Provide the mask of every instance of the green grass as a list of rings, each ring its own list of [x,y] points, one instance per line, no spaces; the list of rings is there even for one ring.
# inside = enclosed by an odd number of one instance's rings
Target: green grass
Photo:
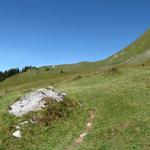
[[[12,149],[32,150],[34,149],[45,150],[51,149],[56,150],[62,150],[68,145],[72,143],[75,138],[78,137],[83,128],[85,127],[88,116],[88,112],[92,109],[94,109],[96,113],[93,129],[88,135],[83,143],[77,149],[94,150],[108,150],[112,149],[125,150],[127,149],[132,150],[136,149],[137,150],[150,149],[149,141],[150,129],[150,92],[149,94],[150,86],[150,66],[143,66],[145,67],[124,68],[120,68],[118,73],[114,74],[101,73],[85,74],[81,74],[82,78],[74,78],[74,75],[63,75],[63,78],[56,82],[54,86],[59,89],[66,92],[74,100],[78,102],[81,106],[75,109],[70,116],[58,120],[48,127],[40,124],[30,125],[23,128],[23,138],[19,140],[14,139],[11,135],[14,130],[14,125],[18,122],[25,119],[16,118],[8,114],[7,111],[8,106],[18,97],[24,94],[25,89],[28,89],[34,87],[39,87],[41,86],[28,83],[19,85],[14,90],[10,91],[8,86],[8,93],[1,92],[0,109],[0,137],[1,149]],[[47,85],[46,81],[50,79],[46,79],[41,81],[43,87]]]

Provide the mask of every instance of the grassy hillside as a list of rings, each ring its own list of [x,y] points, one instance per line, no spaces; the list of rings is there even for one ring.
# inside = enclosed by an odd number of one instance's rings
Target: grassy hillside
[[[93,129],[82,144],[77,149],[93,150],[106,149],[120,149],[124,150],[129,149],[149,149],[150,147],[149,143],[150,125],[150,109],[149,111],[150,103],[149,85],[150,81],[150,67],[148,66],[143,67],[120,69],[118,73],[112,74],[105,73],[93,74],[74,79],[71,77],[66,80],[61,80],[54,84],[55,87],[66,92],[71,98],[80,103],[81,107],[77,108],[71,115],[63,120],[57,121],[50,127],[38,125],[38,124],[26,126],[23,130],[23,138],[19,140],[14,139],[11,135],[14,130],[14,125],[21,120],[25,120],[25,118],[18,118],[11,116],[7,113],[8,106],[18,97],[24,94],[25,90],[26,90],[36,86],[32,84],[28,85],[24,84],[11,90],[1,94],[0,107],[0,130],[1,132],[0,137],[1,149],[17,149],[30,150],[34,149],[45,150],[51,149],[56,150],[61,150],[72,143],[75,138],[78,137],[81,131],[85,126],[89,111],[94,110],[96,116]],[[48,78],[46,83],[41,81],[41,84],[36,87],[47,86]]]
[[[59,65],[54,68],[52,68],[47,71],[46,70],[47,67],[42,67],[37,70],[35,69],[31,69],[25,73],[20,74],[9,78],[4,82],[0,83],[0,88],[3,87],[15,86],[17,85],[34,82],[35,81],[37,85],[37,81],[45,80],[49,79],[60,80],[57,78],[62,78],[64,77],[65,79],[70,76],[73,75],[75,76],[79,74],[84,74],[101,71],[104,67],[112,65],[116,65],[124,64],[129,65],[134,64],[132,65],[146,64],[150,64],[150,30],[147,31],[147,32],[133,43],[118,53],[102,61],[92,62],[82,62],[77,64]],[[61,69],[65,73],[61,74],[60,73]],[[50,84],[54,83],[50,81]]]
[[[76,64],[66,65],[60,65],[47,71],[46,70],[47,67],[42,67],[38,69],[31,69],[24,73],[11,77],[0,83],[0,150],[50,150],[48,149],[57,150],[62,150],[72,144],[76,138],[80,135],[82,130],[85,128],[89,113],[92,109],[95,113],[95,117],[93,127],[81,145],[74,147],[75,150],[135,150],[146,150],[150,149],[149,139],[150,131],[150,67],[149,63],[150,37],[150,29],[139,39],[119,53],[103,61],[91,63],[87,62],[84,62]],[[12,137],[15,127],[14,127],[18,122],[26,120],[29,116],[26,116],[19,118],[8,114],[8,106],[14,102],[18,98],[25,94],[32,88],[46,87],[50,85],[65,92],[66,92],[69,97],[79,104],[70,115],[62,119],[55,121],[52,125],[48,126],[41,124],[29,124],[23,128],[23,137],[20,141]],[[122,65],[111,68],[111,64],[130,64],[128,65]],[[140,65],[145,63],[148,65]]]
[[[149,62],[150,58],[150,29],[147,31],[139,38],[133,43],[126,48],[121,51],[118,53],[112,56],[106,60],[106,63],[109,64],[115,64],[126,63],[130,64],[130,63],[134,64],[138,64],[146,62]]]

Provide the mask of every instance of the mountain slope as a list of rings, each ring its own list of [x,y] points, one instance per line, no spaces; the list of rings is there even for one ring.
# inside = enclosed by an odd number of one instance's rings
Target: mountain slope
[[[45,80],[45,83],[48,79],[51,84],[55,80],[59,81],[59,79],[66,79],[71,76],[76,76],[82,74],[87,74],[101,71],[101,69],[107,66],[119,64],[125,64],[129,65],[131,64],[135,65],[139,64],[150,63],[150,30],[146,32],[138,39],[133,43],[126,48],[110,57],[102,61],[92,62],[83,62],[75,64],[61,65],[55,66],[55,68],[48,70],[50,71],[46,71],[46,67],[42,67],[37,70],[33,69],[28,70],[26,73],[23,73],[9,78],[4,81],[5,82],[0,83],[0,89],[6,87],[19,85],[27,83],[38,82]],[[61,74],[61,69],[65,73]]]
[[[134,42],[131,44],[129,46],[118,53],[112,56],[105,60],[106,64],[117,64],[128,63],[128,64],[132,63],[136,64],[141,63],[148,61],[149,61],[150,57],[150,29],[147,31],[139,38]]]

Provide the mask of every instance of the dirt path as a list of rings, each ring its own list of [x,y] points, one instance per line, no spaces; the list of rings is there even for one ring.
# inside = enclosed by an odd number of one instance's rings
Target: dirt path
[[[68,146],[65,150],[74,150],[84,141],[84,137],[88,135],[87,134],[92,130],[93,123],[95,116],[95,115],[94,111],[90,111],[89,113],[89,117],[87,121],[87,123],[85,128],[81,133],[78,138],[76,138],[72,144]]]

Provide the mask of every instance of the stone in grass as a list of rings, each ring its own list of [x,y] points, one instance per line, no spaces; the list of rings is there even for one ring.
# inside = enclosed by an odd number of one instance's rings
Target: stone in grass
[[[80,138],[82,138],[84,137],[88,134],[86,132],[82,134],[81,133]]]
[[[10,106],[9,107],[9,113],[14,115],[18,117],[20,116],[20,117],[28,113],[29,112],[40,110],[46,107],[45,104],[45,100],[43,99],[47,98],[51,98],[49,99],[55,101],[59,102],[63,101],[64,97],[65,94],[64,94],[59,91],[55,91],[48,89],[40,89],[30,92],[26,95],[21,98],[13,104]]]
[[[17,125],[16,128],[17,130],[21,129],[21,127]]]
[[[22,126],[29,123],[27,122],[29,121],[25,121],[23,122],[22,122],[18,125]]]
[[[16,138],[20,139],[22,136],[21,135],[21,131],[20,130],[16,130],[12,135]]]

